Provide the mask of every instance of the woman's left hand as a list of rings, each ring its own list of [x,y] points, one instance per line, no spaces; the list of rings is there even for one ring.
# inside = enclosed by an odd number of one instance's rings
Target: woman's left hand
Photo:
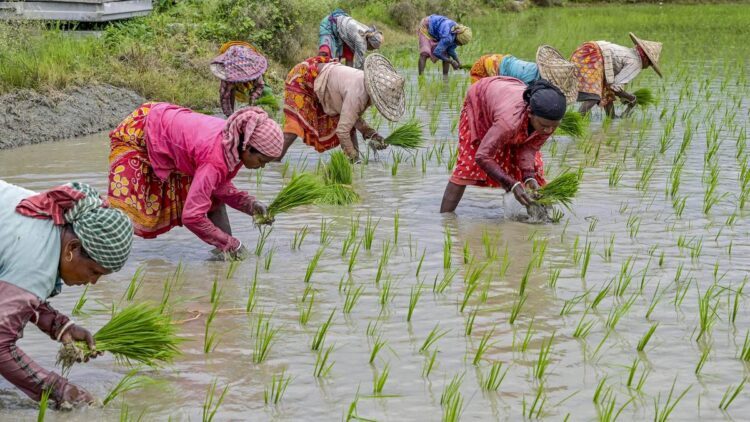
[[[61,342],[66,344],[79,341],[86,342],[91,353],[86,355],[82,360],[87,362],[90,358],[94,358],[104,353],[96,350],[95,341],[91,332],[84,328],[75,324],[73,324],[64,332],[60,339]]]

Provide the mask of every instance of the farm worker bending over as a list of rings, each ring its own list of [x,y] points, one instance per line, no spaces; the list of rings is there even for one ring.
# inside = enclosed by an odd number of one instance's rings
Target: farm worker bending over
[[[427,58],[430,58],[433,63],[441,59],[443,66],[443,74],[447,76],[450,64],[455,69],[459,68],[461,64],[456,52],[456,47],[468,44],[472,38],[472,32],[469,27],[459,24],[452,20],[444,16],[438,15],[431,15],[422,19],[418,32],[420,57],[418,67],[419,76],[423,74]]]
[[[91,186],[80,183],[70,183],[39,194],[0,180],[0,290],[0,374],[34,400],[39,401],[44,390],[50,390],[50,398],[56,406],[89,404],[94,402],[94,396],[56,373],[45,370],[26,355],[15,343],[23,336],[24,326],[30,321],[53,339],[61,342],[86,341],[91,350],[95,350],[95,343],[91,333],[54,309],[46,300],[60,293],[63,283],[71,286],[95,284],[101,276],[121,270],[131,251],[133,228],[125,213],[110,207]]]
[[[383,138],[360,117],[372,103],[386,119],[397,121],[405,111],[404,78],[399,75],[388,60],[382,55],[375,53],[366,58],[363,70],[347,67],[326,57],[312,57],[298,64],[288,74],[285,85],[284,112],[285,116],[283,156],[298,137],[318,152],[323,152],[341,145],[342,150],[353,161],[359,160],[360,151],[356,136],[355,129],[362,133],[363,137],[370,140],[369,146],[376,150],[386,148]]]
[[[367,26],[350,17],[342,9],[337,9],[332,13],[324,18],[319,25],[319,56],[340,60],[345,59],[348,66],[352,66],[357,69],[363,69],[366,51],[379,49],[384,39],[382,32],[373,26]]]
[[[240,41],[231,41],[223,45],[220,49],[220,55],[213,59],[210,65],[211,72],[221,80],[220,89],[220,102],[223,113],[228,117],[234,113],[235,107],[235,99],[251,105],[264,94],[265,85],[263,75],[267,68],[267,59],[256,50],[251,44]]]
[[[482,187],[501,187],[513,193],[518,202],[527,207],[535,203],[525,189],[535,190],[545,184],[543,163],[540,149],[558,126],[566,110],[566,100],[562,91],[544,79],[534,81],[528,86],[518,79],[507,77],[488,77],[480,80],[469,88],[459,121],[459,140],[457,164],[445,190],[440,212],[453,212],[462,198],[466,186],[470,185]]]
[[[521,60],[511,55],[503,54],[490,54],[481,56],[473,65],[470,72],[471,81],[472,85],[484,77],[499,76],[506,76],[515,78],[529,84],[539,79],[546,79],[562,90],[569,104],[575,102],[578,93],[577,88],[577,75],[575,66],[563,58],[559,51],[548,45],[543,45],[538,48],[536,55],[536,63]]]
[[[659,67],[659,59],[663,44],[659,42],[641,40],[631,32],[629,34],[635,45],[633,49],[604,41],[586,42],[574,51],[570,61],[576,65],[578,72],[578,101],[582,103],[579,110],[584,115],[597,104],[605,109],[608,116],[615,117],[614,110],[614,101],[616,95],[628,106],[622,117],[629,115],[636,103],[636,97],[624,90],[624,85],[632,81],[639,74],[641,70],[651,66],[658,75],[663,76]]]
[[[127,213],[133,222],[136,235],[147,239],[154,238],[176,226],[183,225],[205,242],[216,247],[212,252],[217,258],[243,259],[249,254],[238,238],[233,237],[226,209],[226,205],[251,216],[258,213],[265,214],[268,207],[245,192],[237,189],[232,181],[242,167],[257,169],[280,156],[282,148],[282,133],[280,127],[262,109],[255,107],[242,108],[226,120],[201,114],[179,106],[167,103],[145,103],[129,115],[110,135],[111,143],[109,181],[109,196],[111,204]]]

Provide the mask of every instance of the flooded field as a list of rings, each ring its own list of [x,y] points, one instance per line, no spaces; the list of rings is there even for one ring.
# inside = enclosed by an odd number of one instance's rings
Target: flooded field
[[[595,113],[587,136],[577,140],[558,135],[543,148],[549,178],[568,170],[582,172],[581,190],[559,224],[531,225],[516,221],[517,206],[499,190],[469,188],[455,215],[438,213],[443,191],[455,160],[457,120],[468,80],[460,72],[444,82],[434,66],[425,80],[417,81],[408,52],[396,52],[395,60],[410,77],[408,113],[423,121],[428,147],[414,154],[389,150],[356,167],[354,187],[362,201],[350,207],[310,206],[280,216],[265,239],[245,216],[230,210],[234,234],[258,254],[238,265],[208,261],[210,248],[185,229],[177,228],[155,240],[136,239],[128,266],[91,287],[77,321],[93,330],[105,323],[111,303],[121,303],[131,279],[143,279],[133,301],[167,302],[187,341],[175,366],[145,373],[161,383],[128,393],[106,407],[47,414],[47,420],[112,420],[129,411],[129,420],[206,420],[206,401],[215,386],[216,420],[449,420],[452,413],[464,420],[625,420],[740,420],[750,412],[750,389],[743,388],[750,366],[748,279],[750,167],[747,148],[748,88],[746,62],[673,57],[664,81],[645,70],[635,84],[652,88],[659,103],[625,120],[605,120]],[[0,152],[0,179],[37,190],[78,179],[106,192],[108,137],[100,135]],[[235,183],[269,202],[295,169],[313,171],[328,159],[297,142],[284,161],[255,172],[241,171]],[[106,356],[74,368],[69,378],[102,398],[128,370]],[[0,420],[36,419],[37,405],[0,379]],[[54,366],[56,346],[35,328],[28,327],[19,345],[48,369]],[[51,303],[69,314],[84,290],[68,287]],[[390,126],[370,112],[366,116],[386,134]],[[285,389],[277,404],[271,389],[280,382]]]

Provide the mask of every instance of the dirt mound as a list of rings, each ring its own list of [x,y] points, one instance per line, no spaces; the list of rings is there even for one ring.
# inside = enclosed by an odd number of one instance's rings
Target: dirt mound
[[[112,129],[125,117],[144,101],[142,97],[129,90],[108,85],[93,85],[69,89],[65,91],[47,94],[43,94],[30,90],[23,90],[0,96],[0,150],[24,145],[71,138]]]

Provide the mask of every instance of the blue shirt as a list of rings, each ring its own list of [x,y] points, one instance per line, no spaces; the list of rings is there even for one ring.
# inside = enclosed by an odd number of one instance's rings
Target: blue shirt
[[[61,249],[61,227],[55,226],[51,220],[26,217],[14,211],[20,201],[37,193],[0,180],[0,280],[4,281],[24,289],[44,300],[59,293],[62,283],[58,273]]]
[[[500,66],[499,73],[500,76],[509,76],[520,80],[527,84],[527,85],[536,80],[540,79],[540,75],[537,64],[533,62],[529,62],[521,60],[511,55],[506,55],[503,59]]]
[[[429,15],[429,25],[428,30],[431,37],[432,37],[439,42],[433,51],[433,55],[443,60],[447,61],[450,57],[458,61],[458,57],[455,51],[457,46],[456,37],[451,31],[457,24],[456,22],[444,16],[438,15]]]

